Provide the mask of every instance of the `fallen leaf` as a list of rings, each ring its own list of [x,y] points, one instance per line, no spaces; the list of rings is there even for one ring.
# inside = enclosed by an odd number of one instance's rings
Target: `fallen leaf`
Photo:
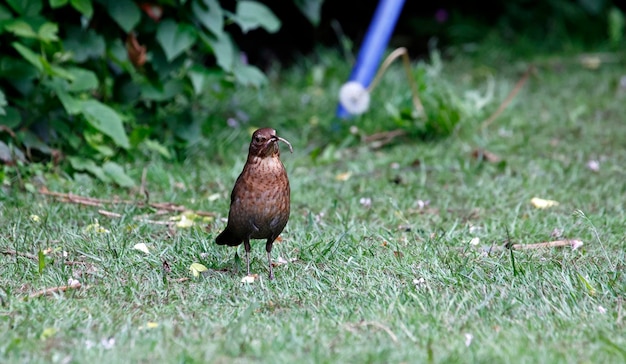
[[[146,327],[147,328],[149,329],[156,328],[160,325],[156,322],[147,322]]]
[[[200,273],[207,271],[208,269],[207,267],[199,263],[192,263],[189,269],[194,277],[197,277],[201,274]]]
[[[111,232],[107,229],[101,226],[97,220],[94,223],[87,226],[83,229],[83,232],[87,233],[89,232],[103,233],[107,233]]]
[[[146,46],[140,45],[134,33],[132,32],[127,35],[126,42],[126,47],[128,58],[135,67],[139,67],[143,66],[146,62],[147,56],[147,50]]]
[[[52,337],[56,334],[57,330],[56,329],[52,327],[47,327],[49,328],[45,328],[40,335],[40,339],[43,340],[45,340]]]
[[[182,228],[186,228],[190,227],[194,225],[194,221],[192,219],[186,218],[188,217],[184,214],[182,215],[181,215],[180,219],[176,224],[177,227]]]
[[[148,248],[146,244],[144,243],[138,243],[133,246],[134,249],[144,252],[145,254],[149,254],[150,253]]]
[[[272,266],[274,267],[290,263],[286,259],[281,256],[278,257],[278,258],[272,261]]]
[[[534,196],[531,200],[531,204],[535,207],[541,209],[543,209],[559,205],[558,201],[539,198]]]
[[[599,68],[602,62],[602,61],[599,56],[592,55],[586,55],[582,57],[581,56],[580,61],[583,67],[594,70]]]
[[[344,172],[339,174],[334,178],[339,181],[346,181],[351,177],[352,173],[353,172]]]
[[[497,163],[501,161],[501,158],[495,154],[483,149],[477,148],[473,150],[471,155],[475,159],[480,161],[484,161],[492,163]]]
[[[147,2],[144,2],[140,4],[140,8],[153,20],[158,22],[161,18],[163,14],[163,9],[161,5],[151,3]]]
[[[258,280],[258,274],[251,274],[253,275],[248,275],[244,277],[241,279],[241,283],[253,283],[257,278]]]

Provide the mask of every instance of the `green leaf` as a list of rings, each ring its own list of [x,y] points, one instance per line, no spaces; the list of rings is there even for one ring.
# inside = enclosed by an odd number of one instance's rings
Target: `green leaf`
[[[86,130],[83,133],[84,140],[88,143],[87,144],[98,152],[97,159],[108,158],[115,156],[115,150],[108,145],[104,135],[100,131]]]
[[[146,139],[143,143],[147,149],[158,153],[163,157],[167,159],[171,159],[171,155],[168,149],[163,145],[157,141]]]
[[[609,38],[612,43],[616,45],[622,40],[624,34],[624,30],[626,23],[625,16],[619,8],[614,6],[609,10],[608,19],[608,26]]]
[[[34,149],[46,154],[50,155],[52,153],[52,149],[39,138],[36,134],[31,131],[27,130],[20,130],[16,132],[18,138],[27,149]]]
[[[210,82],[215,79],[219,79],[219,74],[223,73],[220,71],[213,71],[199,65],[195,65],[191,67],[187,73],[187,76],[190,80],[192,84],[194,91],[196,95],[200,95]]]
[[[69,71],[64,68],[55,65],[51,65],[43,58],[41,59],[43,66],[44,64],[44,69],[48,75],[52,76],[56,76],[60,77],[69,81],[73,81],[74,80],[74,76]]]
[[[70,0],[71,6],[87,18],[91,18],[93,15],[93,10],[92,1],[90,0]]]
[[[78,27],[69,27],[65,29],[66,35],[66,39],[64,39],[63,46],[65,50],[73,53],[73,60],[79,63],[83,62],[90,58],[99,58],[104,56],[106,48],[103,36],[98,34],[92,29],[84,30]]]
[[[8,105],[4,92],[0,88],[0,116],[6,116],[6,109],[5,109]]]
[[[53,8],[58,8],[63,6],[67,4],[68,2],[68,0],[49,0],[50,7]]]
[[[165,83],[162,87],[156,87],[151,84],[142,85],[141,90],[141,97],[144,99],[158,101],[163,101],[171,99],[177,95],[181,94],[184,90],[184,84],[182,80],[175,79],[171,79]]]
[[[15,35],[19,37],[28,38],[37,38],[37,34],[31,26],[31,25],[26,22],[22,20],[15,20],[11,22],[4,25],[4,29]]]
[[[45,267],[45,256],[42,250],[40,249],[39,248],[38,255],[38,271],[40,275],[42,274]]]
[[[256,1],[240,1],[237,3],[236,14],[233,19],[241,28],[244,33],[256,28],[261,27],[270,33],[273,33],[279,30],[281,23],[279,19],[274,15],[268,7]]]
[[[43,24],[38,30],[37,35],[38,39],[45,43],[54,42],[59,40],[57,33],[58,33],[58,25],[54,23],[47,22]]]
[[[224,21],[224,14],[218,0],[194,0],[192,3],[192,10],[196,18],[211,32],[216,35],[223,33]]]
[[[109,14],[120,27],[128,34],[139,22],[141,18],[141,12],[134,2],[129,0],[105,0],[103,3]]]
[[[0,34],[2,33],[4,29],[3,28],[5,23],[12,21],[14,18],[14,16],[10,9],[0,4]]]
[[[12,45],[24,59],[34,66],[40,71],[44,72],[44,67],[40,56],[35,53],[28,48],[21,44],[17,42],[13,42]]]
[[[86,100],[81,103],[81,112],[89,124],[104,134],[112,138],[113,141],[119,146],[126,149],[129,149],[129,141],[126,133],[124,129],[122,120],[118,113],[108,106],[96,100]]]
[[[160,23],[157,30],[157,39],[163,50],[168,61],[171,61],[179,55],[190,48],[195,42],[197,38],[197,33],[194,27],[188,24],[180,23],[178,24],[173,21],[168,19]]]
[[[218,66],[227,72],[231,72],[234,66],[235,52],[235,48],[229,34],[224,32],[214,37],[212,37],[203,33],[200,33],[201,40],[213,50]]]
[[[124,170],[119,164],[112,162],[106,162],[102,167],[106,175],[112,179],[114,183],[118,184],[119,186],[124,187],[130,188],[135,186],[135,182],[126,174]]]
[[[66,90],[70,92],[74,92],[87,91],[92,90],[98,87],[99,83],[98,79],[95,73],[89,70],[75,67],[71,68],[67,68],[67,72],[72,75],[73,81],[69,85]]]
[[[73,169],[79,171],[86,171],[92,174],[101,181],[105,183],[110,183],[111,179],[106,175],[101,167],[97,166],[93,160],[70,156],[68,159]]]
[[[19,14],[26,17],[33,17],[37,15],[41,12],[43,5],[42,0],[5,0],[13,10]]]
[[[39,72],[29,63],[25,62],[23,58],[15,58],[7,56],[2,56],[4,57],[0,57],[0,78],[7,80],[12,80],[27,81],[32,79],[38,76]]]
[[[12,129],[18,127],[21,122],[21,115],[19,111],[15,108],[9,106],[4,109],[5,113],[2,115],[0,115],[0,124],[8,127]]]
[[[237,81],[242,84],[248,86],[260,87],[265,85],[268,81],[266,77],[257,67],[249,65],[240,64],[235,66],[233,73]]]
[[[302,14],[315,26],[318,26],[320,21],[321,7],[324,0],[294,0],[295,4],[299,9]]]
[[[79,114],[82,110],[82,101],[71,96],[67,93],[61,89],[57,89],[53,87],[54,90],[65,110],[68,114],[73,115]]]

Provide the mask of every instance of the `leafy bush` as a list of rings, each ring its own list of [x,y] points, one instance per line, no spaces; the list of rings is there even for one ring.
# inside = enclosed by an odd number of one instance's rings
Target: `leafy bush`
[[[0,160],[9,165],[21,160],[44,158],[57,162],[67,156],[73,170],[89,172],[101,180],[129,187],[135,184],[113,160],[119,151],[128,151],[139,147],[149,149],[170,158],[170,150],[161,143],[167,138],[184,138],[192,133],[184,133],[190,122],[188,111],[201,95],[214,86],[213,90],[238,84],[258,87],[266,83],[266,77],[260,70],[243,62],[231,38],[224,28],[227,23],[237,24],[244,32],[258,28],[271,32],[278,31],[281,23],[266,6],[254,1],[239,1],[233,11],[224,10],[217,0],[169,0],[153,3],[124,0],[8,0],[0,6],[0,111]]]

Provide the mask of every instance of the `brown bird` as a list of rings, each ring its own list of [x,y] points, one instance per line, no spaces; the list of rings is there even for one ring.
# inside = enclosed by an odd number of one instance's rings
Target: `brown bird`
[[[233,188],[227,226],[216,238],[216,243],[220,245],[237,246],[243,242],[246,252],[247,272],[250,276],[250,264],[249,255],[251,248],[249,239],[266,239],[266,249],[269,266],[269,278],[273,279],[271,252],[273,243],[283,230],[288,221],[290,213],[290,189],[288,177],[280,158],[278,141],[285,142],[293,153],[292,145],[286,140],[276,135],[276,130],[269,128],[257,129],[253,134],[246,163]]]

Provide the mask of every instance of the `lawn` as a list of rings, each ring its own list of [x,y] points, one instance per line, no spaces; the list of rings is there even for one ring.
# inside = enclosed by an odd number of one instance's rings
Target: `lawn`
[[[443,60],[439,69],[427,63],[431,85],[447,85],[443,108],[453,105],[461,116],[460,125],[451,136],[425,140],[392,115],[410,104],[409,88],[400,65],[392,68],[372,95],[371,112],[349,121],[334,120],[335,96],[350,69],[331,54],[303,61],[289,70],[270,71],[271,84],[259,92],[238,89],[227,101],[207,100],[207,107],[215,110],[214,118],[232,118],[239,128],[217,128],[211,138],[199,140],[180,164],[148,153],[126,163],[137,182],[145,169],[150,202],[170,202],[210,216],[185,215],[190,224],[180,223],[181,214],[135,203],[88,206],[41,194],[38,189],[110,200],[116,198],[145,201],[137,189],[127,190],[105,185],[84,174],[70,179],[54,167],[36,166],[23,178],[7,167],[0,200],[3,227],[0,236],[0,362],[183,362],[187,363],[222,362],[529,362],[626,362],[626,233],[626,150],[624,62],[601,62],[597,69],[582,65],[575,55],[551,55],[535,59],[503,59],[495,52],[479,57],[457,56]],[[214,238],[226,224],[230,190],[245,161],[251,128],[270,125],[293,144],[295,151],[281,153],[292,185],[292,216],[273,252],[275,280],[268,281],[263,241],[252,243],[251,270],[260,277],[252,283],[242,283],[246,260],[234,258],[236,249],[214,245]],[[532,61],[537,69],[501,115],[484,129],[482,122],[500,104]],[[378,149],[361,140],[363,136],[399,128],[410,131]],[[569,239],[580,240],[584,245],[511,250],[504,247]],[[43,289],[66,285],[73,278],[83,286],[41,296]],[[540,209],[531,204],[532,197],[558,201],[558,205]],[[493,94],[481,108],[470,102],[493,87]],[[209,268],[195,277],[189,269],[194,262]],[[484,158],[476,150],[489,152],[499,160]]]

